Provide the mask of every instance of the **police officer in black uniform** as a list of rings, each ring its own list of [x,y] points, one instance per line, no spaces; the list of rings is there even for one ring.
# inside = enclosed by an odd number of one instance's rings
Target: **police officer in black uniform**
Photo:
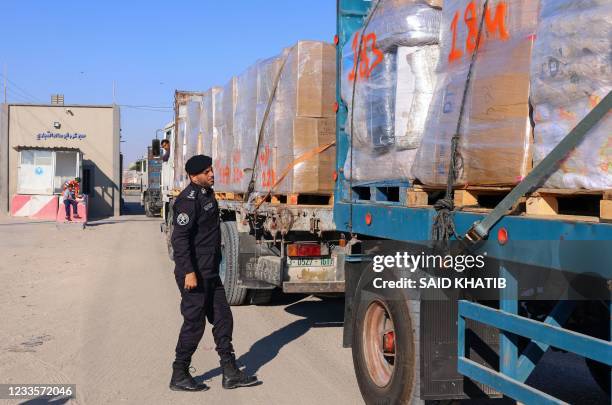
[[[219,274],[219,267],[221,256],[221,240],[219,208],[213,191],[214,177],[211,157],[197,154],[188,160],[185,167],[191,182],[180,194],[174,204],[174,213],[172,238],[175,266],[175,278],[181,294],[181,311],[184,321],[179,335],[170,386],[171,390],[186,391],[200,391],[207,390],[208,386],[196,382],[189,372],[191,358],[203,336],[206,318],[213,327],[212,332],[223,373],[222,388],[233,388],[254,385],[259,382],[256,376],[248,376],[237,367],[232,344],[233,318]]]

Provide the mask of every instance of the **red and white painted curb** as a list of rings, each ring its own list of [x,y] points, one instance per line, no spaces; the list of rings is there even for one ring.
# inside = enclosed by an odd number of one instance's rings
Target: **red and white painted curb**
[[[56,220],[58,209],[58,196],[52,195],[23,195],[15,194],[11,201],[11,208],[10,212],[12,216],[19,217],[27,217],[35,219],[43,219]]]

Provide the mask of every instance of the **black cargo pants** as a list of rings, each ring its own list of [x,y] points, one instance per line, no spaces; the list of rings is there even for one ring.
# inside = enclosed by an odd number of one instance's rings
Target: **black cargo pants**
[[[181,304],[181,312],[184,319],[176,347],[176,357],[172,367],[179,368],[189,366],[192,357],[204,333],[206,318],[212,326],[212,332],[221,364],[225,364],[234,359],[232,342],[233,324],[233,316],[226,297],[224,288],[219,277],[209,278],[203,278],[201,274],[196,273],[198,281],[197,288],[188,291],[184,289],[184,277],[175,273],[175,278],[182,297]]]

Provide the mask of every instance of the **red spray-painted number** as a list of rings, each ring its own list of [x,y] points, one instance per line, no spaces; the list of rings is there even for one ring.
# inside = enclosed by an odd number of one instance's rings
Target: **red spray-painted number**
[[[360,35],[358,31],[354,36],[352,44],[353,55],[353,66],[348,76],[348,80],[352,81],[360,77],[362,79],[370,77],[371,74],[375,67],[382,62],[384,55],[381,50],[377,48],[376,41],[376,34],[372,32],[363,36],[361,47],[359,50]],[[373,61],[370,61],[369,52],[375,57]],[[359,64],[357,59],[359,53]],[[360,76],[356,76],[358,72]]]
[[[503,1],[498,3],[495,9],[495,14],[491,16],[491,9],[487,7],[484,14],[485,30],[488,39],[508,40],[510,36],[506,26],[506,18],[508,14],[508,9],[507,2]],[[465,50],[468,55],[475,51],[478,34],[478,28],[477,7],[475,1],[470,1],[466,6],[464,13],[464,23],[467,30],[467,34],[465,44]],[[450,29],[452,33],[451,48],[448,57],[449,64],[461,58],[465,54],[462,50],[457,48],[457,37],[459,18],[459,10],[454,15],[453,19],[450,25]],[[484,34],[480,39],[481,43],[485,40]]]

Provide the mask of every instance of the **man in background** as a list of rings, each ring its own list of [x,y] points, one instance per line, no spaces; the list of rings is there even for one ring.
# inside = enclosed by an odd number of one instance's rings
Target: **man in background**
[[[162,156],[162,160],[163,162],[167,162],[169,158],[170,154],[170,144],[169,140],[165,139],[164,138],[161,142],[161,146],[164,151],[163,155]]]
[[[72,205],[73,213],[73,217],[76,219],[81,218],[78,214],[78,207],[77,196],[75,192],[75,186],[70,182],[66,182],[63,194],[63,202],[65,206],[65,218],[67,221],[71,221],[70,212],[70,208]]]

